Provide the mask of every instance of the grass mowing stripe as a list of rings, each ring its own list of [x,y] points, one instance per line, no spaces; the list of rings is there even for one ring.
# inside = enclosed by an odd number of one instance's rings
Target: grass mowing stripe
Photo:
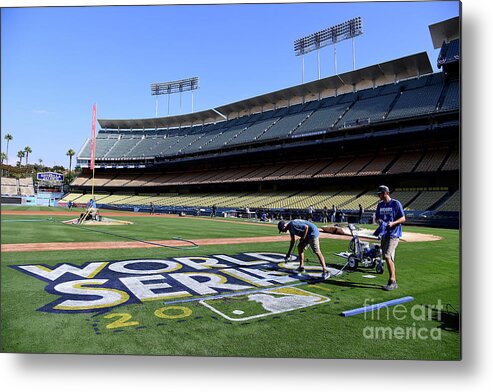
[[[121,238],[128,239],[134,241],[161,247],[169,248],[173,249],[188,250],[200,247],[195,242],[178,237],[172,237],[173,240],[182,241],[193,245],[190,247],[175,246],[162,244],[157,243],[139,239],[132,237],[121,235],[114,233],[106,232],[101,230],[91,229],[78,224],[76,225],[69,225],[70,227],[74,227],[98,233]]]
[[[1,221],[0,219],[0,223],[13,222],[39,222],[54,221],[51,219],[2,219]]]

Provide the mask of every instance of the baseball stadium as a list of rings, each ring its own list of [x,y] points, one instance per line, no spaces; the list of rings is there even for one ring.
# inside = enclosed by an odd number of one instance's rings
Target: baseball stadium
[[[163,117],[110,119],[97,118],[98,132],[79,147],[77,164],[82,170],[66,190],[46,196],[30,180],[2,178],[1,348],[2,352],[158,355],[171,356],[459,360],[461,356],[460,315],[460,136],[460,22],[458,16],[429,26],[430,38],[440,55],[432,60],[425,51],[200,111]],[[395,290],[382,290],[388,279],[387,267],[375,253],[368,262],[368,252],[378,250],[377,188],[387,185],[391,198],[400,201],[406,219],[395,258],[399,287]],[[318,239],[331,277],[321,278],[322,268],[312,248],[305,248],[305,270],[300,272],[297,249],[287,255],[291,236],[278,230],[278,222],[311,221],[319,231]],[[29,196],[53,200],[47,204],[24,205]],[[194,89],[194,78],[180,83]]]

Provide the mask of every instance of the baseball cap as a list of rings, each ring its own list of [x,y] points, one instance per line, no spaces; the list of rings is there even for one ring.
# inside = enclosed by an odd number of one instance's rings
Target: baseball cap
[[[377,194],[383,193],[385,192],[390,193],[390,191],[388,187],[384,185],[382,185],[378,187]]]
[[[278,227],[279,233],[283,230],[286,224],[287,223],[283,220],[282,220],[278,222]]]

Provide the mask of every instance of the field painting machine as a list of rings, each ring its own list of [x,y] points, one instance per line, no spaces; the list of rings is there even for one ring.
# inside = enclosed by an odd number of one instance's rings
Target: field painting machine
[[[381,248],[379,244],[362,241],[356,233],[357,229],[354,224],[349,224],[348,226],[352,237],[348,245],[348,251],[336,253],[334,254],[347,260],[346,264],[340,269],[341,273],[346,267],[350,270],[356,270],[359,265],[366,268],[375,268],[376,274],[382,274],[384,271],[384,260],[382,256]]]

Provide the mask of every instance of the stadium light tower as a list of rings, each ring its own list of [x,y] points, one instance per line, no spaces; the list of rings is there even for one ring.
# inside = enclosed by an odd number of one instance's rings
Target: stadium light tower
[[[362,21],[361,17],[356,17],[340,24],[327,28],[294,41],[294,49],[296,57],[302,55],[302,84],[304,81],[304,55],[315,50],[317,51],[317,57],[318,79],[320,79],[320,56],[319,52],[321,48],[330,45],[334,45],[334,66],[335,74],[337,74],[336,45],[338,42],[351,38],[353,42],[353,71],[355,68],[355,45],[354,38],[362,34]]]
[[[162,83],[157,83],[151,84],[151,95],[156,95],[156,118],[158,115],[158,95],[168,95],[168,116],[170,109],[170,95],[176,93],[180,92],[180,110],[181,112],[182,100],[182,92],[187,91],[192,91],[192,113],[194,110],[194,99],[193,90],[198,89],[199,85],[198,77],[194,77],[186,79]]]

